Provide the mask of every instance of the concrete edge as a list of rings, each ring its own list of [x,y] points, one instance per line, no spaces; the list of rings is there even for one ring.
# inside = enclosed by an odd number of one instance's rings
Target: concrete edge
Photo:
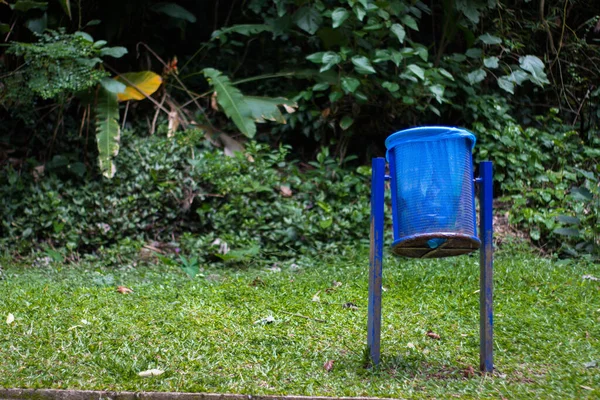
[[[313,396],[275,395],[252,395],[230,394],[198,393],[160,392],[124,392],[80,390],[38,389],[0,389],[0,400],[380,400],[383,398],[369,397],[335,397]]]

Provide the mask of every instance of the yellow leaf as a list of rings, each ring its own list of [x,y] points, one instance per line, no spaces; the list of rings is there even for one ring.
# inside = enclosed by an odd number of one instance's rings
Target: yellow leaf
[[[146,96],[150,96],[159,88],[162,83],[162,79],[160,75],[150,71],[141,71],[139,72],[131,72],[122,74],[114,78],[116,80],[126,85],[126,90],[122,93],[117,94],[119,102],[131,100],[143,100]]]

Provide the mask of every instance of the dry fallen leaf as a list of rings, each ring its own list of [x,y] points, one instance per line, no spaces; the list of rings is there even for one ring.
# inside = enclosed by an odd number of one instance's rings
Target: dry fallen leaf
[[[74,325],[67,329],[67,331],[70,331],[77,328],[82,328],[82,325]]]
[[[133,293],[133,290],[130,289],[124,286],[118,286],[116,290],[120,293],[125,294]]]
[[[281,195],[284,197],[291,197],[293,193],[290,187],[286,185],[281,185],[280,188]]]
[[[441,339],[440,335],[437,334],[431,331],[428,331],[426,334],[426,336],[430,337],[430,338],[438,340]]]
[[[342,283],[334,280],[333,282],[332,280],[332,287],[330,287],[326,289],[325,290],[326,293],[331,293],[337,290],[337,288],[341,287],[342,285]]]
[[[257,277],[248,285],[251,286],[255,287],[260,286],[266,286],[265,282],[259,277]]]
[[[315,302],[320,302],[320,298],[319,295],[320,291],[319,291],[312,297],[312,301]]]
[[[244,153],[245,149],[242,143],[235,139],[229,135],[221,132],[218,137],[218,139],[222,144],[224,148],[224,154],[229,157],[234,157],[236,152]]]
[[[45,165],[41,165],[33,168],[33,177],[35,181],[38,181],[44,174],[45,169]]]
[[[593,388],[588,386],[580,385],[580,387],[586,390],[592,391],[595,389]]]
[[[168,128],[167,137],[171,138],[177,130],[180,124],[180,121],[179,114],[176,109],[172,109],[168,114]]]
[[[156,376],[160,375],[164,373],[164,371],[156,369],[151,369],[149,370],[143,371],[138,373],[139,376],[141,377],[145,377]]]
[[[13,314],[11,313],[9,313],[7,317],[6,322],[7,324],[11,324],[14,320],[15,318]]]
[[[215,90],[211,96],[211,108],[216,111],[218,111],[219,110],[217,100],[217,93]]]
[[[326,362],[325,363],[323,367],[327,372],[330,372],[333,368],[335,360],[330,360]]]
[[[464,377],[469,378],[473,377],[475,374],[474,368],[471,366],[469,366],[463,370],[463,375]]]
[[[294,113],[296,111],[297,105],[297,104],[291,106],[286,104],[283,104],[284,109],[289,113]]]

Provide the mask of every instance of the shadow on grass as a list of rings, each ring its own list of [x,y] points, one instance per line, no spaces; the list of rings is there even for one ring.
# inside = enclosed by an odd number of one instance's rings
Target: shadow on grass
[[[465,365],[457,365],[450,363],[444,363],[426,355],[418,354],[403,354],[389,356],[382,360],[382,364],[376,369],[398,379],[440,380],[462,380],[474,377],[478,375],[478,371],[475,366]]]
[[[477,366],[473,365],[446,363],[436,360],[431,354],[429,357],[425,354],[407,354],[387,355],[382,358],[380,365],[374,367],[371,362],[367,362],[365,357],[360,357],[355,352],[339,356],[335,363],[336,372],[345,371],[343,372],[354,373],[359,368],[369,375],[379,377],[391,377],[398,380],[426,380],[459,381],[481,376]]]

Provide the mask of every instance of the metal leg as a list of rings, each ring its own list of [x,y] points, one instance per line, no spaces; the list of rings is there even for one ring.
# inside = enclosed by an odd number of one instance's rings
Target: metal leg
[[[373,158],[372,164],[371,205],[370,244],[369,298],[368,296],[368,321],[367,344],[370,357],[373,365],[378,365],[380,360],[381,307],[382,279],[382,265],[384,234],[384,204],[385,158]]]
[[[485,161],[480,164],[480,189],[479,193],[480,211],[480,234],[482,243],[480,253],[480,368],[483,373],[493,372],[493,255],[493,175],[492,162]]]

